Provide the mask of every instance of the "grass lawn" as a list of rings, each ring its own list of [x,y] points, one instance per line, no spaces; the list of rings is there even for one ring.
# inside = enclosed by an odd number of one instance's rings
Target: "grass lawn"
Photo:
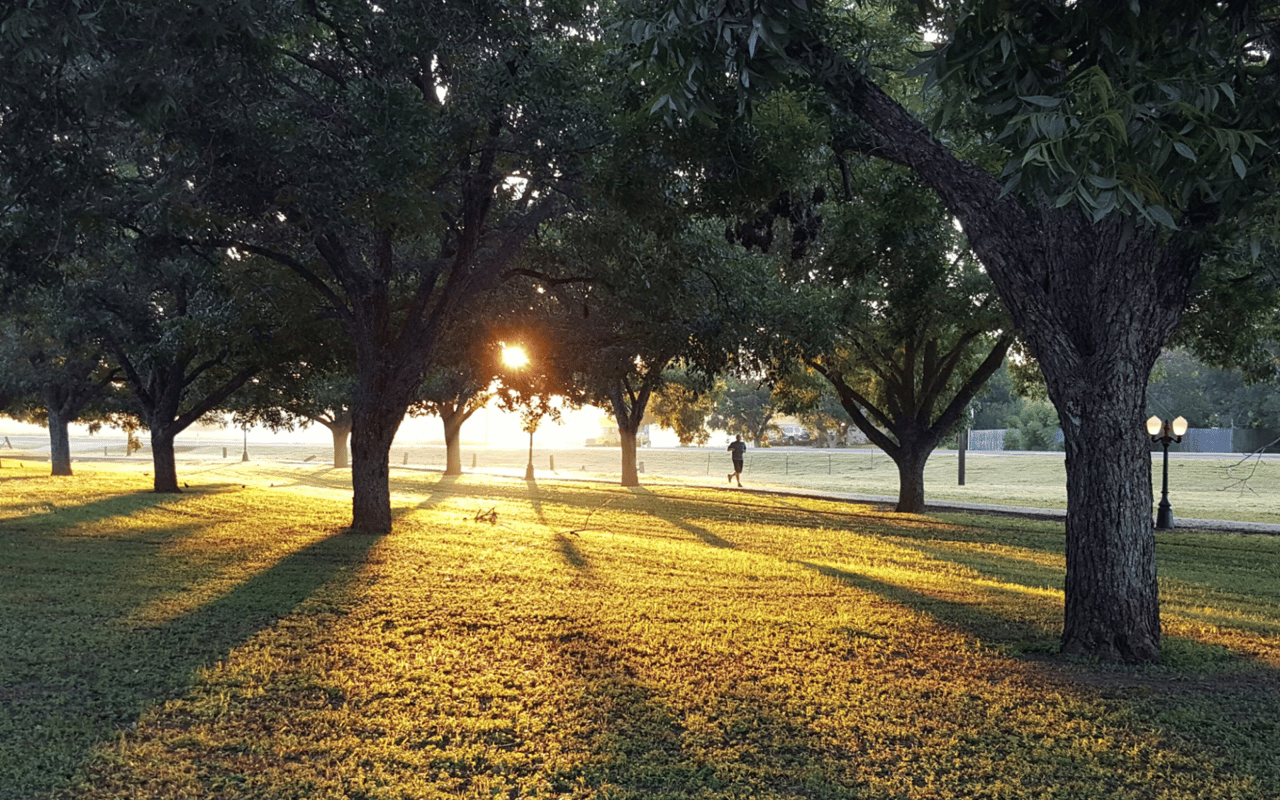
[[[1159,537],[1166,663],[1137,669],[1063,660],[1054,654],[1061,613],[1061,524],[959,515],[905,516],[870,507],[693,486],[627,489],[601,484],[392,471],[397,531],[382,538],[342,533],[349,516],[348,474],[311,465],[189,464],[179,470],[191,487],[180,497],[150,494],[146,465],[77,464],[76,478],[52,479],[29,468],[0,474],[0,798],[966,798],[1280,798],[1280,537],[1170,532]]]

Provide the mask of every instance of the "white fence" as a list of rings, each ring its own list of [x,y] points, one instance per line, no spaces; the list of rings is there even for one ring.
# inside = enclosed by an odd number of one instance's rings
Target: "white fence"
[[[1170,449],[1175,452],[1211,452],[1226,453],[1239,451],[1232,442],[1243,432],[1228,428],[1212,428],[1208,429],[1189,429],[1180,444],[1172,445]],[[1005,429],[991,429],[969,431],[968,450],[1004,450]],[[1060,432],[1056,440],[1061,441]],[[1248,446],[1244,451],[1254,449]],[[1153,449],[1158,449],[1158,445],[1153,445]]]

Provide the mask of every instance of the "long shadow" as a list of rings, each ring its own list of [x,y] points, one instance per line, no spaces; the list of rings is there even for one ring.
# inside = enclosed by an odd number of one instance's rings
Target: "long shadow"
[[[556,533],[556,540],[557,549],[566,563],[584,572],[589,572],[591,568],[589,561],[575,543],[565,533]]]
[[[60,529],[64,529],[69,525],[88,525],[115,517],[128,516],[138,511],[158,508],[180,502],[187,495],[181,494],[164,494],[147,491],[121,494],[85,502],[57,503],[52,501],[40,504],[45,509],[40,513],[0,520],[0,527],[9,526],[18,527],[43,525],[52,522]],[[48,517],[48,512],[59,516]]]
[[[538,485],[535,480],[531,480],[526,481],[527,491],[527,497],[539,521],[544,525],[548,524],[543,507]]]
[[[723,538],[700,526],[694,525],[676,513],[673,507],[647,489],[638,486],[628,488],[637,498],[643,498],[648,501],[645,505],[645,509],[651,514],[673,526],[692,534],[706,543],[714,547],[728,549],[737,549],[736,544]]]
[[[1280,789],[1280,763],[1273,758],[1280,745],[1280,670],[1247,654],[1231,653],[1221,646],[1188,638],[1165,636],[1164,648],[1171,661],[1209,670],[1209,674],[1189,676],[1177,668],[1170,675],[1160,667],[1112,667],[1052,657],[1032,657],[1037,665],[1066,685],[1134,706],[1140,719],[1147,719],[1175,740],[1198,741],[1238,763],[1262,785]],[[964,630],[982,640],[1036,640],[1042,653],[1046,643],[1057,653],[1057,632],[992,613],[972,604],[958,603],[826,565],[798,561],[804,567],[931,616],[943,624]]]
[[[338,533],[299,549],[210,602],[162,624],[130,630],[89,643],[70,641],[60,643],[61,652],[45,653],[41,667],[16,686],[5,687],[0,696],[8,721],[9,741],[0,742],[0,768],[13,772],[9,777],[0,772],[0,786],[13,776],[22,776],[24,789],[34,795],[57,788],[88,760],[97,746],[119,731],[131,728],[148,707],[181,694],[194,684],[199,670],[226,657],[234,648],[284,618],[327,585],[352,577],[378,538]]]
[[[877,580],[862,574],[822,564],[798,561],[801,566],[909,608],[929,614],[940,622],[987,642],[1032,641],[1043,642],[1052,632],[1035,624],[994,613],[977,604],[962,603],[937,597],[902,586]]]
[[[587,782],[616,788],[622,797],[853,797],[857,787],[843,779],[841,765],[859,754],[836,746],[796,717],[785,693],[762,691],[751,681],[721,675],[715,664],[704,663],[706,678],[697,708],[682,708],[668,695],[671,689],[661,677],[642,677],[653,665],[643,656],[572,622],[556,643],[567,674],[580,676],[583,707],[592,709],[591,730],[586,732],[595,755]]]
[[[441,474],[431,485],[431,492],[419,503],[414,507],[418,509],[430,509],[441,503],[447,498],[455,495],[460,476],[456,475],[447,475]]]

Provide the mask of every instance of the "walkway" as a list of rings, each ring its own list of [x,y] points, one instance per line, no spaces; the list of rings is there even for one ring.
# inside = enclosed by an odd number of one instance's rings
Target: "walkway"
[[[1060,509],[1048,509],[1028,507],[979,504],[954,501],[926,502],[925,513],[942,512],[977,513],[1049,520],[1065,520],[1066,512]],[[1174,517],[1173,524],[1175,530],[1197,530],[1275,535],[1280,535],[1280,524],[1224,520],[1211,520]],[[817,497],[839,501],[895,505],[897,501],[895,497],[819,491],[770,488],[752,489],[764,493],[794,496]]]

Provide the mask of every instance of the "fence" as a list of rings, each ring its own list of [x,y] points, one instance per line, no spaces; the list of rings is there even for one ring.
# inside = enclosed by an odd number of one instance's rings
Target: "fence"
[[[1274,442],[1280,435],[1277,431],[1266,429],[1238,428],[1211,428],[1207,429],[1189,429],[1181,442],[1170,446],[1170,452],[1223,453],[1251,453]],[[1003,450],[1006,430],[1002,429],[969,431],[968,449],[980,451]],[[1160,444],[1152,443],[1152,450],[1161,450]],[[1269,449],[1273,452],[1280,449],[1280,445],[1272,445]],[[1056,440],[1060,442],[1062,438],[1059,432]]]

